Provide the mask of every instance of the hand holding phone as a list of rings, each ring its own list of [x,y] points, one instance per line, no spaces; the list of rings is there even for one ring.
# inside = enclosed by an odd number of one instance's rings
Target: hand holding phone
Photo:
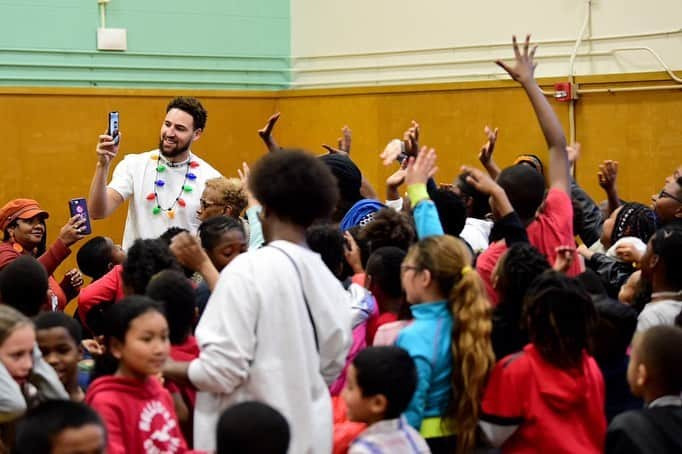
[[[79,233],[83,235],[88,235],[92,233],[90,219],[88,210],[87,206],[87,202],[85,198],[74,198],[69,201],[69,206],[70,216],[72,217],[77,215],[81,217],[84,222],[80,229]]]
[[[108,113],[108,135],[112,137],[115,145],[118,145],[120,140],[119,129],[119,112],[113,111]]]

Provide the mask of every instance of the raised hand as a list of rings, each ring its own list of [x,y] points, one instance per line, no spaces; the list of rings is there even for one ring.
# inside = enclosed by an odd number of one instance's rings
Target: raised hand
[[[335,148],[327,144],[322,144],[321,146],[326,150],[327,150],[329,154],[336,154],[346,156],[348,156],[348,152],[347,152],[340,148]]]
[[[344,237],[346,241],[346,246],[344,249],[344,255],[347,262],[355,274],[364,272],[362,265],[361,254],[360,249],[357,243],[354,238],[347,230],[344,234]]]
[[[171,241],[170,248],[171,251],[175,256],[179,263],[191,270],[199,272],[207,263],[210,263],[210,259],[200,244],[199,239],[191,235],[187,232],[183,232],[173,237]]]
[[[530,41],[530,35],[527,35],[524,43],[522,53],[519,49],[516,36],[513,36],[513,48],[515,56],[515,62],[513,66],[510,66],[500,60],[495,61],[495,63],[507,72],[512,78],[514,80],[523,84],[534,80],[534,71],[537,65],[534,58],[537,46],[533,46],[529,53]]]
[[[409,156],[417,156],[419,152],[420,126],[415,120],[411,120],[411,125],[404,133],[403,137],[403,141],[405,145],[405,153]]]
[[[489,195],[491,195],[496,189],[501,188],[491,177],[480,170],[469,166],[462,166],[460,171],[467,174],[466,181],[473,186],[480,192]]]
[[[352,131],[346,124],[342,129],[342,137],[337,139],[337,146],[339,150],[343,151],[348,154],[350,154],[352,138]]]
[[[566,147],[567,156],[568,156],[569,163],[573,164],[575,162],[579,159],[581,152],[581,144],[577,142]]]
[[[119,140],[118,144],[114,142],[113,137],[107,134],[103,134],[98,137],[98,142],[96,148],[96,153],[98,157],[98,163],[103,166],[108,166],[118,153],[121,135],[119,131]]]
[[[616,247],[615,252],[618,257],[623,261],[632,263],[635,262],[639,262],[642,258],[644,253],[636,247],[633,243],[627,242],[623,242]]]
[[[78,241],[85,237],[85,235],[81,234],[82,231],[85,227],[85,219],[80,215],[78,214],[69,219],[69,221],[62,228],[58,237],[67,247],[72,245]]]
[[[258,206],[259,202],[255,198],[249,188],[249,183],[250,169],[247,163],[243,161],[242,165],[242,169],[238,169],[237,172],[242,184],[242,187],[247,197],[247,208],[250,208],[254,206]]]
[[[412,156],[408,158],[408,162],[406,170],[405,183],[409,186],[415,184],[426,184],[429,178],[433,177],[438,170],[436,165],[437,157],[435,150],[424,146],[416,158]]]
[[[482,147],[479,153],[478,157],[480,162],[485,166],[486,166],[492,161],[492,157],[494,150],[498,134],[498,128],[492,129],[486,125],[484,129],[484,133],[487,137],[487,141]]]
[[[599,167],[598,177],[599,185],[606,191],[613,190],[611,189],[615,188],[619,165],[618,161],[606,160]]]
[[[280,113],[278,112],[269,117],[265,126],[257,131],[259,136],[263,141],[270,152],[277,151],[281,149],[272,136],[272,132],[276,123],[280,117]]]

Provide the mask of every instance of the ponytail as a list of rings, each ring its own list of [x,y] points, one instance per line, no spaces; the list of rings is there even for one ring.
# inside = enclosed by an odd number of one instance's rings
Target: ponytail
[[[452,348],[453,360],[452,380],[453,398],[449,416],[456,425],[457,441],[457,454],[472,452],[475,446],[477,426],[480,414],[480,404],[489,373],[496,362],[491,341],[492,322],[491,317],[491,307],[478,274],[468,266],[464,266],[460,273],[461,279],[453,286],[449,296],[449,300],[453,318]]]

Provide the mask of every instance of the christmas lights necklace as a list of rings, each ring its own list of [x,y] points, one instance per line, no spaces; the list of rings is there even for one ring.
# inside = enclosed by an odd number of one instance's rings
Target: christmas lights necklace
[[[186,202],[181,195],[191,193],[194,189],[188,183],[196,180],[197,176],[191,170],[199,166],[198,162],[194,161],[190,155],[186,163],[175,163],[168,161],[163,162],[159,154],[153,154],[150,159],[157,162],[155,171],[154,186],[154,191],[146,196],[146,200],[155,202],[152,211],[152,215],[158,215],[164,212],[170,219],[174,219],[175,215],[175,209],[176,205],[180,207],[186,207]],[[158,190],[164,187],[166,183],[161,177],[168,167],[179,167],[186,164],[185,175],[178,195],[174,198],[173,202],[169,207],[165,208],[161,205],[158,194]]]

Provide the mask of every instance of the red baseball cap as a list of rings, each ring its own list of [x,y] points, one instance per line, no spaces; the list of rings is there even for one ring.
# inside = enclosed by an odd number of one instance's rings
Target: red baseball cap
[[[19,219],[23,220],[32,218],[38,215],[42,215],[45,219],[49,217],[49,213],[41,209],[37,201],[30,199],[14,199],[3,206],[0,210],[0,230],[4,231],[14,220]]]

